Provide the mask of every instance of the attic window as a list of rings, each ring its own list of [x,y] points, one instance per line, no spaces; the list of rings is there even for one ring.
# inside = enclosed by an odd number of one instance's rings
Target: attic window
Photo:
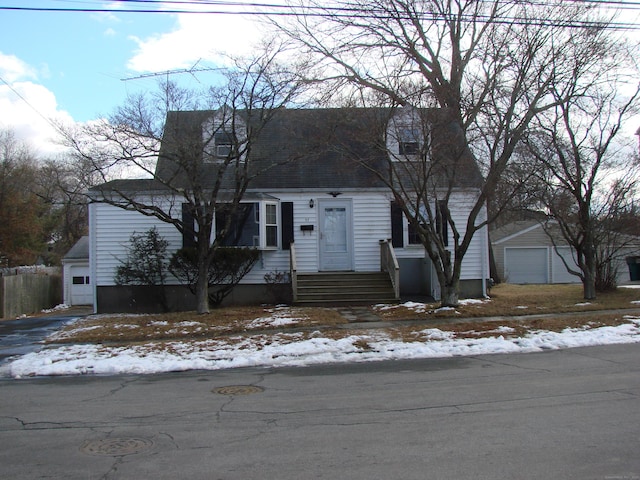
[[[219,158],[226,158],[230,156],[232,151],[233,144],[232,135],[224,131],[220,131],[215,133],[214,137],[215,149],[215,156]]]
[[[420,132],[413,128],[400,128],[398,132],[398,144],[399,148],[398,155],[414,156],[419,154],[420,150]]]

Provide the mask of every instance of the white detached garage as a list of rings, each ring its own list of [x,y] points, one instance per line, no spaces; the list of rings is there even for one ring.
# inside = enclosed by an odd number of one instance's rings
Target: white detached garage
[[[518,284],[575,283],[580,283],[580,279],[569,272],[561,256],[572,267],[577,268],[568,246],[560,246],[556,249],[539,222],[533,221],[521,221],[512,223],[493,231],[491,235],[491,241],[496,267],[498,274],[504,282]]]
[[[63,268],[63,277],[64,303],[67,305],[89,305],[93,304],[93,289],[91,281],[89,263],[89,237],[85,236],[80,238],[76,244],[72,247],[62,260]]]

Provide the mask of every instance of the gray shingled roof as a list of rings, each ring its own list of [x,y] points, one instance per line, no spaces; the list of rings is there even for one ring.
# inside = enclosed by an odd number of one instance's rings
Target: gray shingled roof
[[[254,139],[250,155],[253,168],[262,173],[250,182],[250,190],[296,190],[321,188],[334,190],[349,189],[371,189],[384,188],[384,183],[372,172],[361,165],[362,160],[378,171],[386,171],[387,154],[383,141],[386,122],[392,111],[388,109],[374,109],[337,108],[333,109],[279,109]],[[171,179],[172,185],[188,186],[172,158],[192,155],[194,163],[202,165],[198,158],[202,149],[202,125],[216,113],[212,111],[182,111],[168,113],[161,152],[155,174],[162,179]],[[456,156],[455,162],[449,162],[449,172],[441,172],[442,177],[454,178],[455,186],[476,187],[481,184],[482,178],[474,157],[464,143],[464,137],[451,121],[443,120],[442,109],[427,112],[433,127],[431,134],[434,144],[434,155]],[[163,190],[151,180],[120,180],[103,185],[93,190]],[[202,167],[199,178],[213,182],[216,171],[215,163]],[[446,142],[438,140],[446,138]]]
[[[64,257],[65,260],[76,260],[89,259],[89,238],[90,237],[86,236],[81,237],[67,253]]]

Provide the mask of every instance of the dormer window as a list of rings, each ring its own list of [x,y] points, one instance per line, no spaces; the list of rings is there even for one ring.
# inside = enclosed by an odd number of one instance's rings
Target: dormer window
[[[420,154],[420,137],[419,132],[414,129],[408,128],[399,129],[398,136],[398,155],[413,156]]]
[[[202,135],[204,146],[204,152],[203,159],[205,163],[215,163],[219,164],[226,163],[231,160],[244,162],[246,153],[246,146],[248,142],[246,127],[244,121],[238,117],[232,117],[230,111],[224,109],[217,112],[209,119],[203,123],[202,130]]]
[[[386,144],[388,155],[392,161],[407,162],[428,161],[429,149],[429,124],[426,117],[422,114],[423,112],[412,107],[403,107],[394,111],[387,126],[386,135]]]
[[[215,133],[214,137],[215,149],[215,156],[218,158],[228,158],[231,154],[233,146],[233,140],[231,134],[224,131],[220,131]]]

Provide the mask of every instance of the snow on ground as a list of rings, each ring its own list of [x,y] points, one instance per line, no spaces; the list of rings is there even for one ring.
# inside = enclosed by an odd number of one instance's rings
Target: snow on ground
[[[420,331],[423,341],[404,342],[395,338],[387,330],[368,330],[337,339],[325,337],[322,332],[261,334],[195,341],[153,342],[122,347],[86,344],[53,347],[25,355],[4,366],[3,373],[18,378],[42,375],[108,374],[143,374],[200,369],[211,370],[240,367],[304,366],[323,363],[356,362],[505,353],[530,352],[596,345],[640,342],[640,317],[626,317],[628,323],[614,327],[567,329],[561,332],[534,331],[522,337],[509,337],[512,330],[507,327],[500,327],[494,330],[495,336],[478,338],[458,338],[452,333],[433,328]],[[260,319],[261,324],[295,321],[276,311],[272,317]]]

